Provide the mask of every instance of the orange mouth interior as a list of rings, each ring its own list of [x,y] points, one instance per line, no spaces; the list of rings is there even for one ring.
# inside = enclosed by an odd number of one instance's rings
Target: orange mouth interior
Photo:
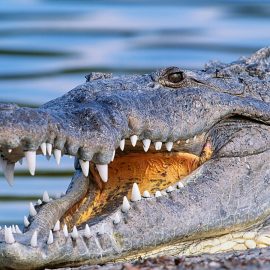
[[[94,181],[96,188],[88,191],[85,197],[68,211],[63,218],[63,223],[67,224],[70,229],[75,225],[80,225],[91,220],[96,217],[102,218],[114,210],[121,205],[124,195],[130,199],[132,187],[133,183],[137,183],[142,194],[146,189],[152,195],[158,190],[163,190],[179,181],[196,169],[201,163],[200,157],[192,154],[175,152],[169,153],[159,152],[161,153],[130,153],[116,157],[114,161],[109,164],[109,179],[107,183],[102,182],[93,164],[89,165],[91,173],[89,177]]]

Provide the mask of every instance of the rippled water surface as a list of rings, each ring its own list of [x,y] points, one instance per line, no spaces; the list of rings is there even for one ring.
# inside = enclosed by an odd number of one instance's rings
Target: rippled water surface
[[[205,62],[211,59],[229,62],[243,55],[247,55],[264,46],[270,45],[270,1],[169,1],[129,1],[89,1],[71,0],[67,1],[53,0],[42,1],[34,0],[0,0],[0,102],[14,102],[24,105],[37,106],[61,95],[78,84],[84,83],[84,75],[92,71],[106,71],[118,73],[144,73],[161,67],[174,65],[186,68],[201,68]],[[56,166],[54,160],[48,161],[41,157],[37,163],[37,176],[30,177],[25,166],[16,165],[15,185],[12,189],[0,175],[0,224],[21,224],[23,215],[27,214],[29,202],[39,199],[45,189],[52,195],[58,195],[67,188],[73,169],[72,160],[64,157],[60,168]]]

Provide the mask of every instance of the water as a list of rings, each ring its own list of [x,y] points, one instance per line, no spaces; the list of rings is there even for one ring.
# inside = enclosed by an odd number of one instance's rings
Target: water
[[[270,45],[270,1],[243,1],[239,0],[215,1],[181,1],[177,0],[157,1],[124,0],[120,1],[47,0],[0,0],[0,102],[15,102],[22,105],[37,106],[61,95],[84,81],[84,75],[92,71],[105,71],[119,73],[144,73],[161,67],[174,65],[186,68],[199,68],[211,58],[228,62],[234,60],[241,55],[247,55],[264,46]],[[16,166],[15,186],[10,188],[1,176],[0,179],[0,224],[21,224],[23,215],[27,214],[29,201],[35,201],[40,198],[44,190],[48,190],[50,194],[62,193],[68,185],[73,169],[72,160],[64,158],[59,169],[53,160],[48,163],[42,156],[37,162],[37,172],[43,171],[42,176],[30,177],[25,166]],[[53,172],[57,173],[55,177],[49,177]]]

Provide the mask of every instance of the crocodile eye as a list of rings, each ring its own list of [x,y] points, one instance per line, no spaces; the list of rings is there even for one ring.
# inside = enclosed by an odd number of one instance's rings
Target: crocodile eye
[[[180,72],[175,72],[168,75],[168,81],[172,83],[180,83],[183,79],[184,81],[184,77],[183,72],[178,71]]]

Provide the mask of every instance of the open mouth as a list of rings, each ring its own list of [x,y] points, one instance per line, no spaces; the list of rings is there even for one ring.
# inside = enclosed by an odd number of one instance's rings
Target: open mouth
[[[76,198],[68,199],[69,189],[59,200],[71,200],[67,207],[63,207],[62,214],[59,218],[57,227],[66,228],[70,231],[74,230],[74,227],[84,228],[86,224],[90,226],[97,223],[111,214],[120,207],[122,212],[129,211],[130,203],[135,201],[148,200],[152,198],[166,195],[175,190],[183,187],[182,180],[196,169],[207,160],[211,158],[212,152],[210,144],[206,140],[205,133],[190,139],[173,142],[156,142],[152,143],[147,139],[139,141],[137,136],[133,136],[129,139],[123,139],[114,153],[110,164],[97,165],[90,161],[77,160],[76,168],[89,180],[88,183]],[[14,163],[9,160],[18,160],[24,154],[31,174],[34,175],[35,171],[35,163],[36,153],[49,156],[53,153],[58,164],[62,155],[66,153],[63,149],[62,151],[56,149],[50,144],[43,143],[37,151],[25,151],[24,153],[20,147],[10,150],[9,148],[2,151],[1,164],[5,175],[9,183],[12,183],[13,177]],[[31,228],[31,223],[36,219],[36,215],[40,215],[41,210],[45,211],[45,205],[50,205],[57,204],[57,199],[52,202],[45,192],[42,202],[40,199],[35,206],[30,203],[30,212],[29,217],[24,217],[25,233]]]
[[[191,147],[201,147],[204,139],[202,135],[186,141],[179,141],[174,144],[170,142],[166,143],[157,142],[151,145],[150,140],[145,140],[133,146],[132,141],[128,140],[122,141],[122,145],[116,151],[112,161],[108,166],[108,178],[107,175],[107,167],[105,173],[99,169],[91,161],[90,164],[89,180],[94,183],[95,189],[88,189],[86,195],[68,211],[64,214],[63,221],[70,229],[75,225],[80,225],[86,222],[92,224],[99,221],[114,211],[121,206],[125,208],[125,202],[130,201],[137,201],[163,195],[182,185],[181,180],[197,168],[206,160],[206,151],[211,151],[208,144],[204,147],[202,152],[199,156],[188,152],[178,151],[178,149],[187,149]],[[81,167],[86,166],[80,161]],[[89,174],[84,170],[85,175]],[[207,158],[211,158],[209,153]]]

